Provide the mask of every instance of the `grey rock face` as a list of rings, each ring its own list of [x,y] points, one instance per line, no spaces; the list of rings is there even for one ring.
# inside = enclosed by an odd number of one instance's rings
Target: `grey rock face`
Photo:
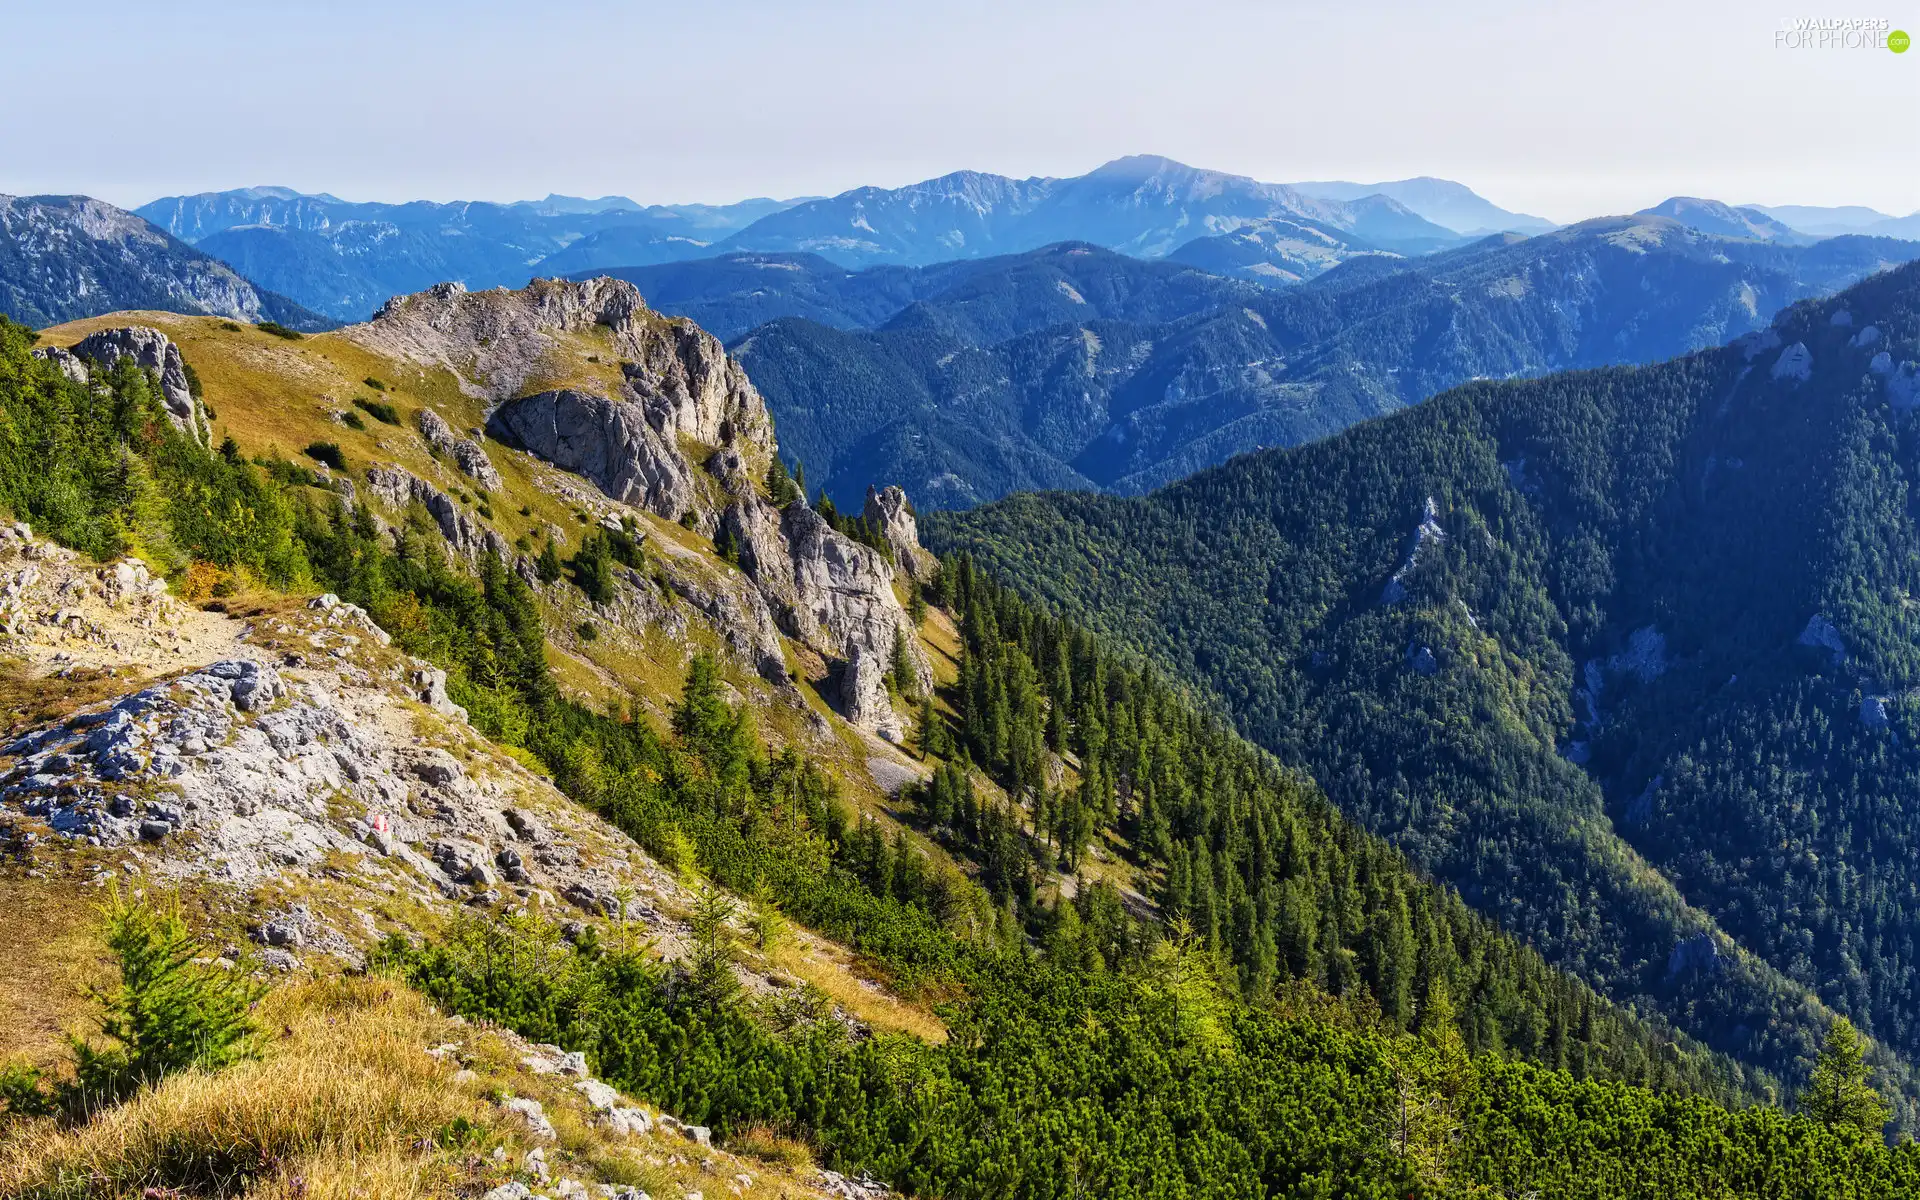
[[[1418,566],[1427,547],[1445,539],[1445,534],[1438,521],[1438,510],[1436,500],[1430,496],[1424,503],[1421,520],[1415,529],[1411,546],[1405,559],[1389,580],[1383,592],[1382,602],[1390,605],[1400,603],[1407,595],[1405,580]]]
[[[630,400],[618,401],[572,389],[558,389],[511,401],[498,408],[489,420],[489,433],[505,442],[523,449],[560,468],[586,477],[612,498],[674,521],[695,507],[694,470],[676,445],[650,423],[645,408]]]
[[[1710,934],[1702,932],[1685,939],[1676,944],[1669,956],[1668,973],[1670,977],[1694,971],[1710,973],[1716,972],[1723,963],[1718,945]]]
[[[896,639],[906,636],[920,691],[931,686],[931,672],[911,638],[906,615],[892,589],[892,569],[877,552],[835,531],[824,518],[800,501],[777,511],[749,492],[731,505],[721,520],[740,542],[742,567],[765,596],[786,633],[833,658],[849,659],[857,646],[881,664],[891,663]]]
[[[1847,654],[1846,644],[1840,632],[1824,614],[1814,613],[1796,640],[1798,645],[1825,650],[1829,655],[1833,664],[1837,666],[1845,661]]]
[[[34,358],[53,363],[63,376],[71,382],[82,384],[88,383],[89,375],[85,362],[63,347],[35,347],[30,353]]]
[[[418,424],[421,434],[431,448],[451,458],[461,471],[489,490],[498,490],[502,485],[502,480],[481,446],[470,439],[459,437],[440,415],[430,408],[423,408],[418,415]]]
[[[874,654],[863,646],[856,644],[852,647],[841,677],[840,697],[842,710],[848,721],[859,727],[871,730],[890,741],[897,743],[904,741],[904,730],[892,703],[886,683],[887,669]]]
[[[653,427],[665,435],[686,437],[709,446],[745,444],[769,453],[773,445],[772,423],[763,402],[740,366],[713,336],[687,322],[631,322],[615,327],[616,340],[632,357],[621,365],[626,386],[641,403]]]
[[[467,513],[447,494],[402,467],[369,467],[366,473],[368,489],[373,497],[396,509],[403,509],[415,501],[422,504],[435,521],[443,537],[459,552],[469,558],[476,558],[483,553],[491,553],[504,559],[509,557],[509,548],[502,534],[486,527]]]
[[[1891,698],[1886,696],[1870,695],[1863,698],[1859,710],[1860,719],[1867,728],[1876,730],[1885,729],[1890,721],[1889,705]]]
[[[717,339],[687,322],[670,320],[648,310],[634,285],[602,277],[584,281],[538,279],[522,289],[471,293],[457,284],[442,284],[421,293],[389,300],[369,323],[349,329],[348,335],[381,351],[454,371],[475,394],[497,401],[513,400],[543,368],[559,336],[607,327],[621,363],[621,399],[639,405],[649,426],[669,441],[681,435],[714,447],[736,442],[771,451],[773,426],[760,397]]]
[[[111,368],[121,357],[131,357],[139,367],[157,372],[163,402],[173,424],[201,444],[206,444],[208,433],[203,414],[191,393],[180,352],[166,335],[150,327],[129,326],[98,331],[73,346],[73,355]]]
[[[1782,351],[1771,369],[1771,377],[1777,380],[1787,380],[1804,381],[1812,377],[1813,361],[1811,353],[1804,343],[1796,342]]]
[[[676,573],[668,578],[673,594],[688,602],[720,632],[733,652],[751,665],[762,678],[781,687],[792,687],[774,616],[765,598],[757,588],[749,586],[728,586],[729,580],[711,583]]]
[[[1431,648],[1416,642],[1409,645],[1406,656],[1408,666],[1419,675],[1430,676],[1437,674],[1439,667],[1436,656]]]
[[[916,520],[903,489],[891,485],[880,490],[869,485],[863,514],[864,518],[878,526],[893,550],[896,564],[912,578],[921,582],[931,581],[937,567],[936,561],[918,542]]]

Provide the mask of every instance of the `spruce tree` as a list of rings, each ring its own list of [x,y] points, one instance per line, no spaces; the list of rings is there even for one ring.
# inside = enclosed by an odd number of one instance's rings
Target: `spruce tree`
[[[719,889],[706,884],[698,893],[688,919],[691,944],[686,969],[687,986],[695,1003],[706,1008],[719,1008],[731,1002],[737,994],[739,985],[732,968],[737,955],[733,932],[729,924],[736,910],[735,902]]]
[[[544,583],[556,582],[562,576],[562,564],[553,540],[549,536],[536,562],[536,572],[539,579]]]
[[[1838,1016],[1831,1024],[1805,1090],[1800,1097],[1800,1106],[1810,1117],[1831,1128],[1878,1136],[1889,1117],[1889,1107],[1868,1083],[1869,1069],[1864,1060],[1865,1041],[1847,1018]]]
[[[105,939],[119,976],[117,986],[88,990],[101,1009],[97,1030],[110,1044],[103,1048],[77,1038],[70,1041],[75,1058],[74,1108],[119,1100],[174,1073],[191,1068],[215,1070],[252,1055],[256,1029],[248,1010],[263,991],[243,973],[199,966],[193,961],[199,951],[176,904],[161,909],[114,891],[104,911]]]

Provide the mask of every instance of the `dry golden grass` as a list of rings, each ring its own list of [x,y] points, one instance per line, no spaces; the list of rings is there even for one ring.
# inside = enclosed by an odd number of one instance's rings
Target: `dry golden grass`
[[[790,940],[776,948],[772,957],[775,966],[816,989],[853,1016],[878,1030],[907,1033],[935,1045],[944,1043],[948,1033],[943,1023],[931,1012],[856,977],[852,955],[837,945],[810,935],[801,940]]]
[[[0,954],[5,969],[0,971],[0,1062],[22,1057],[42,1066],[64,1053],[63,1033],[78,1030],[85,1013],[83,987],[99,977],[98,909],[93,894],[69,877],[28,878],[22,871],[7,870],[0,879]]]
[[[336,979],[282,989],[262,1004],[264,1026],[284,1030],[262,1059],[215,1074],[187,1072],[73,1129],[42,1121],[15,1127],[0,1145],[0,1195],[24,1197],[118,1195],[150,1188],[270,1196],[404,1196],[443,1194],[468,1170],[431,1147],[434,1134],[460,1117],[486,1128],[499,1120],[498,1113],[449,1081],[450,1068],[423,1053],[443,1024],[414,992],[387,981]]]
[[[104,670],[91,668],[74,669],[63,676],[35,675],[16,659],[0,660],[0,708],[0,740],[9,740],[20,733],[66,716],[79,709],[139,688],[146,681],[143,676],[122,671],[109,677]]]
[[[727,1148],[730,1152],[794,1171],[803,1171],[813,1164],[812,1152],[804,1142],[782,1134],[768,1126],[756,1125],[742,1131],[727,1141]]]

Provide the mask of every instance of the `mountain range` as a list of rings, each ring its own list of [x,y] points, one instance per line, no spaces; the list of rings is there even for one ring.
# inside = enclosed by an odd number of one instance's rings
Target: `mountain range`
[[[477,202],[358,203],[273,186],[163,198],[140,207],[136,213],[164,230],[228,262],[261,284],[302,298],[308,306],[342,320],[363,319],[391,296],[420,290],[437,282],[459,280],[474,288],[523,284],[539,265],[550,275],[588,266],[660,261],[711,253],[711,243],[781,207],[783,202],[761,199],[730,205],[640,206],[620,196],[591,202],[565,196],[508,204]]]
[[[814,253],[843,266],[920,265],[1028,250],[1064,240],[1087,241],[1140,256],[1165,256],[1194,239],[1254,226],[1302,243],[1271,249],[1273,270],[1247,276],[1261,282],[1297,282],[1359,253],[1420,253],[1461,242],[1457,229],[1422,216],[1416,205],[1429,205],[1442,217],[1530,229],[1541,223],[1502,212],[1460,185],[1425,179],[1380,186],[1409,196],[1407,205],[1378,190],[1336,199],[1150,156],[1134,156],[1077,177],[1016,179],[967,170],[900,188],[859,187],[832,197],[746,201],[732,205],[640,206],[622,196],[591,200],[560,196],[518,203],[355,203],[273,187],[169,197],[141,206],[137,213],[172,234],[232,263],[245,274],[344,321],[364,317],[389,296],[454,278],[472,287],[519,284],[532,275],[556,276],[736,252]]]
[[[362,203],[272,186],[166,197],[136,210],[163,230],[233,265],[242,275],[339,320],[362,320],[389,297],[453,279],[472,287],[516,286],[531,277],[572,275],[738,253],[811,253],[843,267],[918,266],[1018,253],[1065,241],[1083,241],[1139,257],[1169,257],[1210,271],[1274,287],[1295,285],[1357,256],[1427,254],[1494,233],[1541,234],[1555,227],[1544,219],[1502,209],[1455,181],[1425,177],[1369,184],[1338,181],[1276,184],[1142,154],[1109,162],[1082,176],[1016,178],[965,170],[901,187],[860,187],[829,197],[748,200],[728,205],[640,205],[624,197],[551,196],[539,201]],[[1865,210],[1792,209],[1807,230],[1762,208],[1677,197],[1647,210],[1717,235],[1803,243],[1839,232],[1920,238],[1914,218],[1890,218]]]
[[[1920,830],[1907,800],[1920,785],[1920,623],[1914,614],[1920,546],[1911,481],[1920,473],[1920,265],[1908,264],[1820,301],[1799,302],[1728,345],[1645,367],[1568,372],[1530,381],[1473,383],[1313,445],[1244,456],[1143,498],[1038,493],[922,520],[927,537],[1068,619],[1089,623],[1216,696],[1247,735],[1319,781],[1339,806],[1569,969],[1745,1062],[1777,1062],[1796,1053],[1771,1039],[1804,990],[1845,1012],[1907,1062],[1920,1061],[1920,919],[1912,903]],[[1636,239],[1662,227],[1642,218],[1619,232]]]
[[[1803,246],[1706,235],[1664,216],[1594,220],[1529,239],[1507,234],[1418,259],[1364,255],[1284,292],[1203,273],[1180,260],[1144,261],[1083,244],[932,267],[846,270],[813,256],[748,254],[621,271],[660,307],[724,332],[781,424],[783,445],[841,503],[856,502],[870,481],[901,481],[925,507],[962,507],[1027,487],[1144,491],[1251,449],[1309,441],[1468,380],[1672,357],[1764,326],[1777,309],[1917,256],[1920,245],[1888,239],[1841,237]]]
[[[1465,236],[1483,236],[1499,232],[1542,233],[1558,227],[1546,219],[1501,209],[1458,182],[1425,176],[1372,184],[1337,181],[1301,182],[1290,185],[1297,191],[1309,196],[1338,201],[1354,201],[1370,195],[1383,195],[1435,223]]]

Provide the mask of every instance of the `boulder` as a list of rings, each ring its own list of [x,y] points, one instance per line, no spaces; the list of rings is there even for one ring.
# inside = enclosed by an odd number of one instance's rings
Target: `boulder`
[[[539,1101],[527,1098],[509,1096],[501,1101],[501,1108],[520,1117],[526,1124],[531,1135],[544,1140],[555,1140],[557,1134]]]

